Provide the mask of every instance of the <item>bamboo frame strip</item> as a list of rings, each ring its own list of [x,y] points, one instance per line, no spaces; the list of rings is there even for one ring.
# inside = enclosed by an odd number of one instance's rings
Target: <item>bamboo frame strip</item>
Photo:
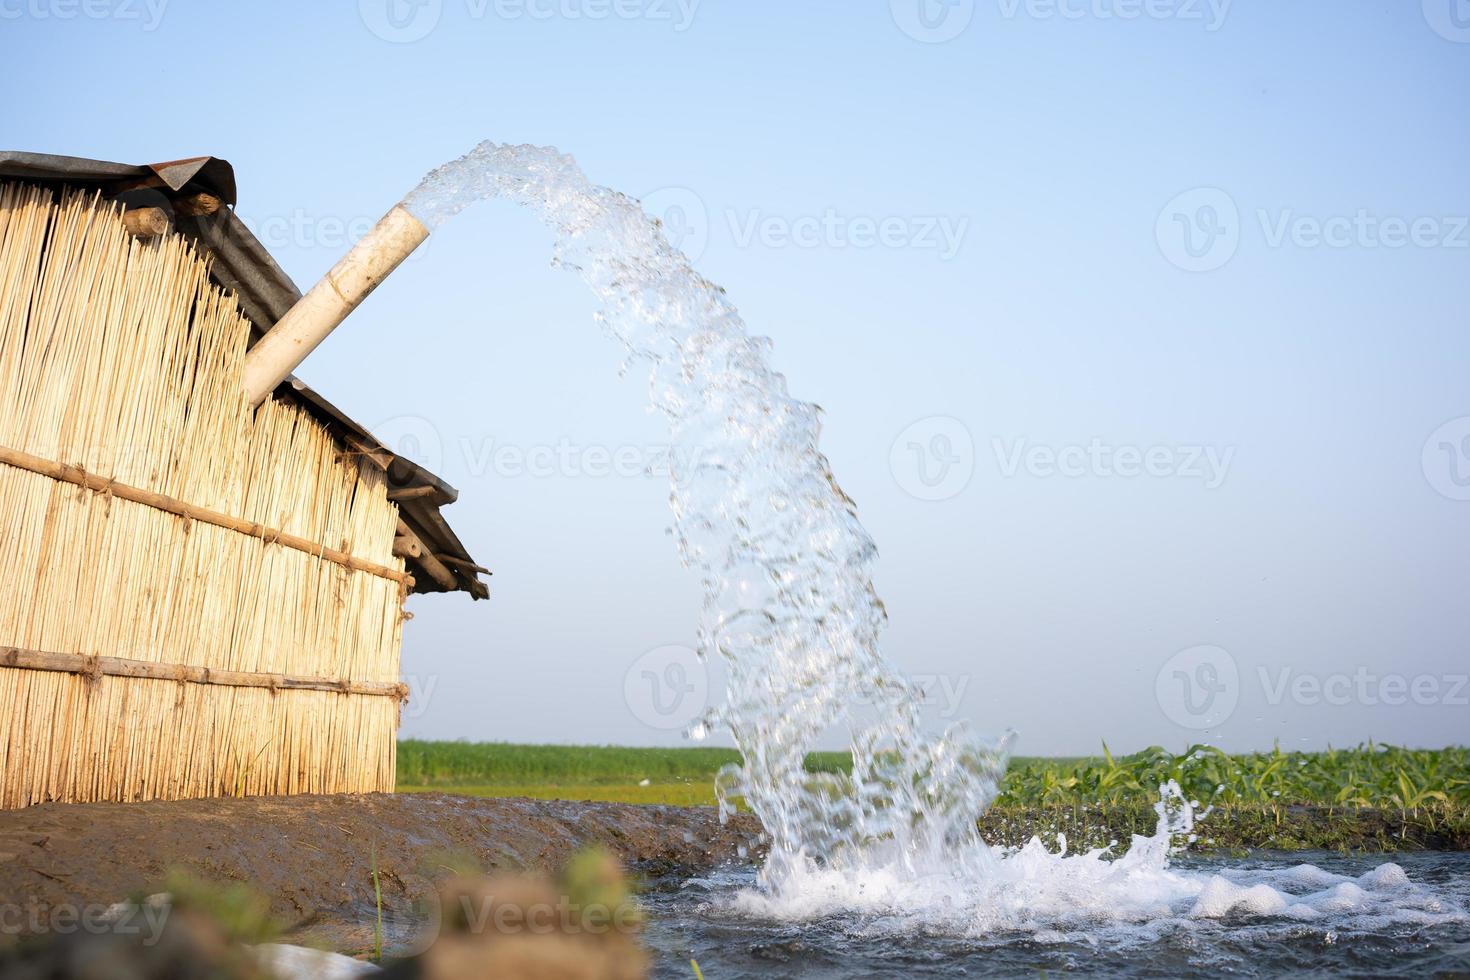
[[[0,646],[0,667],[74,674],[95,678],[103,676],[171,681],[220,686],[277,690],[312,690],[354,695],[390,697],[406,702],[409,693],[407,685],[401,683],[367,682],[307,677],[268,672],[240,671],[73,653],[55,652]]]
[[[394,581],[406,587],[412,587],[413,579],[408,573],[359,558],[340,550],[257,523],[223,514],[164,495],[123,484],[89,473],[81,467],[59,463],[0,445],[0,462],[59,481],[70,483],[91,491],[113,496],[169,513],[182,518],[220,527],[292,549],[356,570]]]

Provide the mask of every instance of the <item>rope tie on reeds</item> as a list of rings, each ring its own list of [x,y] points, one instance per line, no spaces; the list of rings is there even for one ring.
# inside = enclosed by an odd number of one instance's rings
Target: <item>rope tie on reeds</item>
[[[88,489],[87,482],[90,478],[88,471],[79,463],[72,465],[79,476],[81,481],[75,484],[77,488],[75,497],[79,500],[85,499]]]
[[[94,688],[104,675],[102,669],[100,655],[82,655],[82,662],[77,673],[85,682],[88,688]]]
[[[116,481],[111,478],[97,478],[103,481],[100,487],[96,488],[94,492],[104,501],[104,511],[110,516],[111,512],[112,502],[114,498],[114,485]],[[82,472],[83,476],[87,475],[85,470],[79,465],[76,467]]]

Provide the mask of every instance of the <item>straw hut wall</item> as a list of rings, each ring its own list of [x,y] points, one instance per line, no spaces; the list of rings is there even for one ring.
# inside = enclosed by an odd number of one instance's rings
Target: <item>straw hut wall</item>
[[[411,581],[393,550],[399,509],[389,500],[383,472],[348,451],[298,406],[273,398],[251,412],[239,378],[251,326],[230,296],[211,283],[205,262],[180,234],[139,240],[128,233],[119,207],[91,193],[0,183],[0,553],[9,581],[0,594],[0,808],[50,801],[129,801],[229,795],[390,791],[394,786],[402,602]]]

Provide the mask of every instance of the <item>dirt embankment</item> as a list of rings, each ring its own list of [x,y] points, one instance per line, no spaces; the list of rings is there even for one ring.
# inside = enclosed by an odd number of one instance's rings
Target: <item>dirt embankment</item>
[[[291,926],[294,940],[322,940],[337,948],[351,948],[369,935],[376,913],[372,876],[375,861],[382,887],[384,915],[391,931],[406,939],[440,879],[471,864],[483,870],[551,869],[584,845],[601,845],[632,867],[653,874],[710,868],[756,852],[759,826],[750,816],[738,816],[722,827],[713,809],[407,794],[403,795],[315,796],[82,805],[49,804],[0,813],[0,901],[19,911],[6,931],[30,932],[32,922],[45,926],[53,909],[104,905],[158,889],[170,870],[178,869],[208,880],[245,882],[270,898],[275,915]]]
[[[458,871],[553,870],[584,845],[600,845],[649,877],[693,872],[760,857],[759,824],[744,814],[722,827],[714,809],[406,794],[391,795],[274,797],[129,804],[45,805],[0,813],[0,938],[54,928],[56,914],[99,909],[126,898],[159,891],[175,869],[208,881],[242,882],[269,898],[275,916],[290,929],[285,938],[352,951],[370,948],[378,911],[373,884],[374,866],[382,886],[384,923],[390,947],[417,942],[438,882]],[[1281,807],[1219,810],[1198,828],[1201,848],[1390,850],[1470,847],[1464,820],[1435,819],[1432,828],[1395,811]],[[1037,834],[1050,843],[1061,830],[1076,849],[1127,840],[1131,833],[1152,834],[1157,817],[1149,806],[991,810],[981,821],[981,833],[991,843],[1018,846]]]

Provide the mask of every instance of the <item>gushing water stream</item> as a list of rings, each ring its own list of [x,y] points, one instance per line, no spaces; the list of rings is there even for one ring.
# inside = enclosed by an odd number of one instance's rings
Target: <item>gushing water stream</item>
[[[577,271],[602,303],[599,320],[651,372],[650,403],[667,418],[672,438],[674,531],[684,561],[700,575],[705,598],[698,632],[701,656],[721,656],[728,671],[726,701],[699,728],[722,727],[732,733],[746,764],[720,774],[721,797],[742,794],[773,838],[766,879],[774,887],[813,861],[835,868],[864,857],[867,846],[882,840],[896,859],[918,865],[975,844],[975,817],[995,795],[1004,755],[957,729],[931,740],[920,733],[917,698],[903,694],[904,681],[880,656],[878,639],[886,617],[870,577],[876,549],[818,447],[819,409],[789,396],[784,378],[769,366],[769,340],[752,336],[721,288],[699,276],[632,198],[588,182],[573,160],[550,149],[486,144],[429,175],[403,205],[431,229],[476,200],[501,196],[534,209],[557,233],[555,263]],[[804,757],[860,697],[893,706],[891,713],[854,737],[854,775],[810,774],[803,769]]]
[[[1188,831],[1195,809],[1172,787],[1164,787],[1157,835],[1136,838],[1124,856],[1054,854],[1036,842],[1014,853],[991,848],[978,837],[976,818],[995,796],[1009,746],[984,742],[961,725],[934,736],[920,731],[918,699],[879,653],[885,611],[870,578],[876,548],[819,449],[819,408],[789,396],[785,379],[769,365],[769,340],[752,334],[721,288],[699,276],[634,199],[589,182],[572,159],[551,149],[486,143],[430,174],[402,203],[431,230],[476,201],[502,197],[535,210],[556,233],[555,263],[577,272],[600,300],[599,321],[650,374],[650,404],[666,417],[671,435],[673,529],[683,560],[699,575],[705,594],[698,632],[701,655],[721,657],[728,677],[725,701],[693,733],[728,730],[742,753],[745,765],[720,773],[721,799],[742,794],[767,829],[772,845],[757,886],[729,902],[731,913],[795,920],[844,912],[877,914],[955,935],[1020,930],[1033,934],[1099,922],[1145,922],[1163,915],[1285,915],[1304,920],[1349,908],[1424,917],[1465,917],[1387,865],[1354,879],[1302,871],[1298,889],[1170,869],[1170,835]],[[854,727],[852,776],[806,773],[802,761],[823,733],[843,723]],[[848,713],[857,702],[889,706],[874,722],[860,724]]]

